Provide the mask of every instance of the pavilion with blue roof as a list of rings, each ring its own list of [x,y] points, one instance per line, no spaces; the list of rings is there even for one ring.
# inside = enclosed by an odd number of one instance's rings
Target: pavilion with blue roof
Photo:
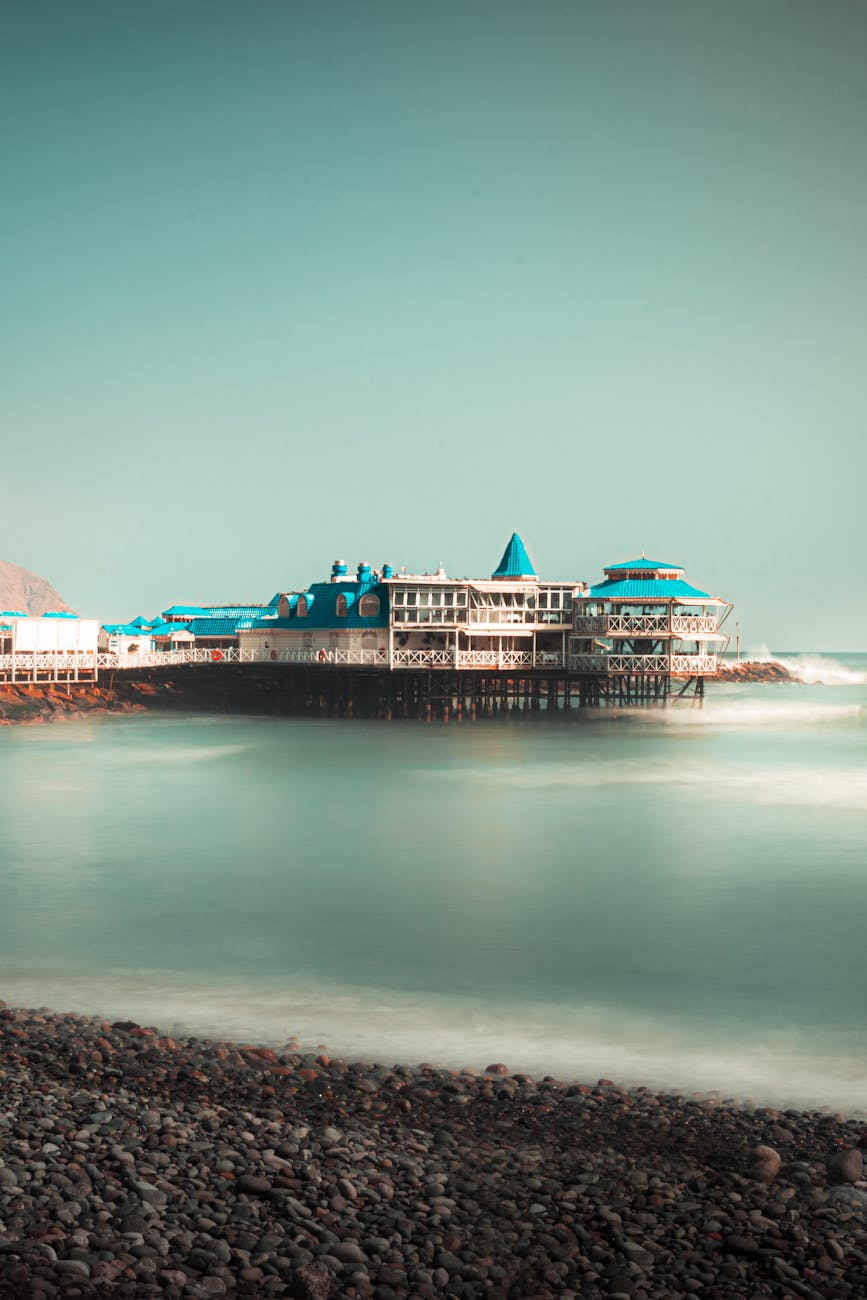
[[[570,667],[577,671],[651,678],[666,692],[672,677],[698,680],[716,671],[718,651],[728,641],[719,629],[730,608],[728,603],[686,582],[681,565],[643,557],[605,566],[603,582],[591,585],[576,600],[574,634],[570,642]]]

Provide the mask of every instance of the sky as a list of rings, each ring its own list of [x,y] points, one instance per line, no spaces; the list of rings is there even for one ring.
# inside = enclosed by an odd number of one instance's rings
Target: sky
[[[106,621],[153,614],[171,604],[264,599],[327,577],[334,558],[485,577],[517,528],[544,578],[598,580],[604,565],[642,554],[683,565],[694,585],[732,601],[745,647],[867,650],[867,600],[864,593],[867,376],[867,6],[847,0],[314,0],[61,0],[0,3],[0,242],[4,261],[0,302],[0,557],[44,575],[81,614]]]

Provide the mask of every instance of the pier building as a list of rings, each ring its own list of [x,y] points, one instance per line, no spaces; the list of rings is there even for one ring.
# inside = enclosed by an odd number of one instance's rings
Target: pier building
[[[92,680],[97,670],[151,673],[198,665],[223,668],[224,702],[245,703],[264,691],[282,712],[364,713],[369,716],[473,717],[513,709],[547,709],[663,702],[673,695],[700,697],[728,641],[721,629],[731,605],[686,581],[681,565],[643,558],[609,564],[600,583],[540,578],[518,533],[513,533],[489,578],[450,578],[442,567],[424,574],[361,562],[352,573],[345,561],[334,562],[329,577],[300,591],[279,592],[264,604],[170,605],[158,618],[103,625],[90,677],[86,676],[83,643],[52,643],[56,658],[45,660],[49,645],[25,630],[25,625],[47,621],[0,615],[0,675],[22,681],[25,671],[57,681]]]
[[[731,608],[729,603],[686,583],[682,566],[643,557],[605,567],[604,580],[576,595],[568,665],[572,672],[605,678],[610,698],[629,701],[666,695],[673,687],[682,694],[692,684],[701,695],[704,679],[717,673],[719,651],[728,643],[720,629]]]
[[[574,597],[585,588],[583,583],[541,581],[537,575],[519,535],[513,534],[490,579],[452,579],[442,569],[417,575],[385,565],[377,571],[364,562],[351,579],[345,561],[334,562],[330,582],[312,584],[308,591],[283,598],[276,617],[239,630],[239,645],[278,662],[299,663],[376,665],[390,669],[484,669],[505,670],[565,667]]]

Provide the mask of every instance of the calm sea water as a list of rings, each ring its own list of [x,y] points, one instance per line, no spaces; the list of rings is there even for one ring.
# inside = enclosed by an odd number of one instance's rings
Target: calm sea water
[[[111,718],[0,732],[0,995],[7,1000],[135,1019],[171,1030],[283,1043],[289,1035],[344,1056],[482,1066],[501,1059],[514,1070],[687,1089],[796,1104],[867,1110],[867,944],[867,656],[801,659],[802,670],[827,684],[712,687],[702,710],[686,706],[563,724],[508,722],[439,725],[177,716]]]

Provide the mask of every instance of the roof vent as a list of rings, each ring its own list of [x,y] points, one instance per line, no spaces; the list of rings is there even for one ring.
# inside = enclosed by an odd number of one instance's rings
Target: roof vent
[[[341,560],[337,560],[332,564],[331,577],[332,582],[337,582],[344,578],[347,573],[347,566],[345,561]]]

